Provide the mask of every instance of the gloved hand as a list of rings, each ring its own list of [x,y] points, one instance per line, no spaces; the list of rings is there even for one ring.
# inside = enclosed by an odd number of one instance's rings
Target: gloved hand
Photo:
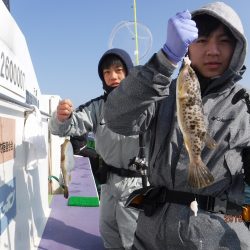
[[[167,38],[166,42],[163,47],[163,51],[167,54],[168,58],[175,64],[182,60],[182,59],[185,55],[187,53],[188,47],[194,40],[198,38],[198,30],[196,26],[196,24],[192,19],[191,21],[191,16],[190,12],[187,10],[182,12],[178,13],[173,17],[169,19],[168,23],[167,34]]]

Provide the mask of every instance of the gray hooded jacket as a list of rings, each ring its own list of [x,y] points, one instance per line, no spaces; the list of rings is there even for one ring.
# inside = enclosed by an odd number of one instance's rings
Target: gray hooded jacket
[[[127,135],[136,134],[140,131],[150,131],[151,135],[149,158],[149,181],[152,186],[159,187],[165,187],[169,189],[219,197],[237,204],[242,205],[244,200],[244,185],[241,154],[243,148],[250,145],[250,119],[245,102],[241,100],[232,106],[232,97],[242,88],[237,82],[245,71],[243,66],[246,54],[247,44],[240,18],[230,7],[221,2],[215,2],[191,13],[193,16],[205,13],[216,17],[230,29],[238,41],[228,70],[219,78],[212,80],[202,99],[206,118],[208,122],[208,132],[216,141],[219,146],[215,149],[211,150],[205,147],[202,152],[202,160],[211,171],[216,180],[212,185],[202,189],[194,190],[187,184],[189,159],[188,154],[183,144],[183,139],[177,123],[176,110],[176,81],[170,80],[175,68],[168,60],[162,51],[154,55],[145,66],[135,67],[121,85],[111,93],[107,100],[104,111],[104,115],[107,125],[116,132]],[[188,206],[171,203],[166,203],[157,209],[153,216],[148,217],[140,213],[134,245],[138,250],[193,249],[205,249],[209,250],[216,249],[250,249],[250,233],[244,223],[238,221],[233,217],[233,222],[229,221],[225,214],[213,213],[200,209],[196,218]]]

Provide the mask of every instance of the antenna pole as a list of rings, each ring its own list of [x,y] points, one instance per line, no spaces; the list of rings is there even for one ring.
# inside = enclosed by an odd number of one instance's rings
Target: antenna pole
[[[138,37],[137,28],[137,24],[136,9],[136,0],[134,0],[134,23],[135,39],[135,49],[136,65],[140,64],[139,63],[139,54]]]

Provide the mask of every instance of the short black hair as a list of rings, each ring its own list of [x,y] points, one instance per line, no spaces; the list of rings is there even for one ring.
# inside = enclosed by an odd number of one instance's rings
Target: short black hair
[[[196,25],[198,29],[198,36],[208,36],[216,29],[222,24],[223,24],[224,28],[225,31],[229,38],[233,40],[234,41],[236,41],[236,39],[230,29],[222,23],[221,21],[214,17],[210,15],[206,14],[199,14],[201,15],[197,15],[192,18],[196,23]]]
[[[126,71],[126,75],[127,73],[127,69],[124,63],[119,56],[112,54],[110,54],[105,57],[104,58],[101,64],[101,69],[102,71],[109,68],[113,65],[117,66],[118,67],[123,67]]]

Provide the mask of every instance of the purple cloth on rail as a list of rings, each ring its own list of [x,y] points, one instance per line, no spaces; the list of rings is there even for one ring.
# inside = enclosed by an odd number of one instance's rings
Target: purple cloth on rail
[[[43,250],[70,250],[74,249],[87,250],[102,250],[104,249],[102,241],[100,237],[99,228],[99,207],[85,207],[67,206],[67,200],[61,195],[54,195],[51,204],[51,213],[43,233],[38,249]],[[69,188],[69,196],[97,196],[97,193],[93,176],[88,158],[79,156],[75,156],[75,167],[72,172],[72,176]]]
[[[69,196],[98,196],[96,188],[94,179],[89,161],[89,159],[85,157],[79,156],[75,156],[75,166],[73,172],[72,170],[71,178],[71,182],[69,186]]]

